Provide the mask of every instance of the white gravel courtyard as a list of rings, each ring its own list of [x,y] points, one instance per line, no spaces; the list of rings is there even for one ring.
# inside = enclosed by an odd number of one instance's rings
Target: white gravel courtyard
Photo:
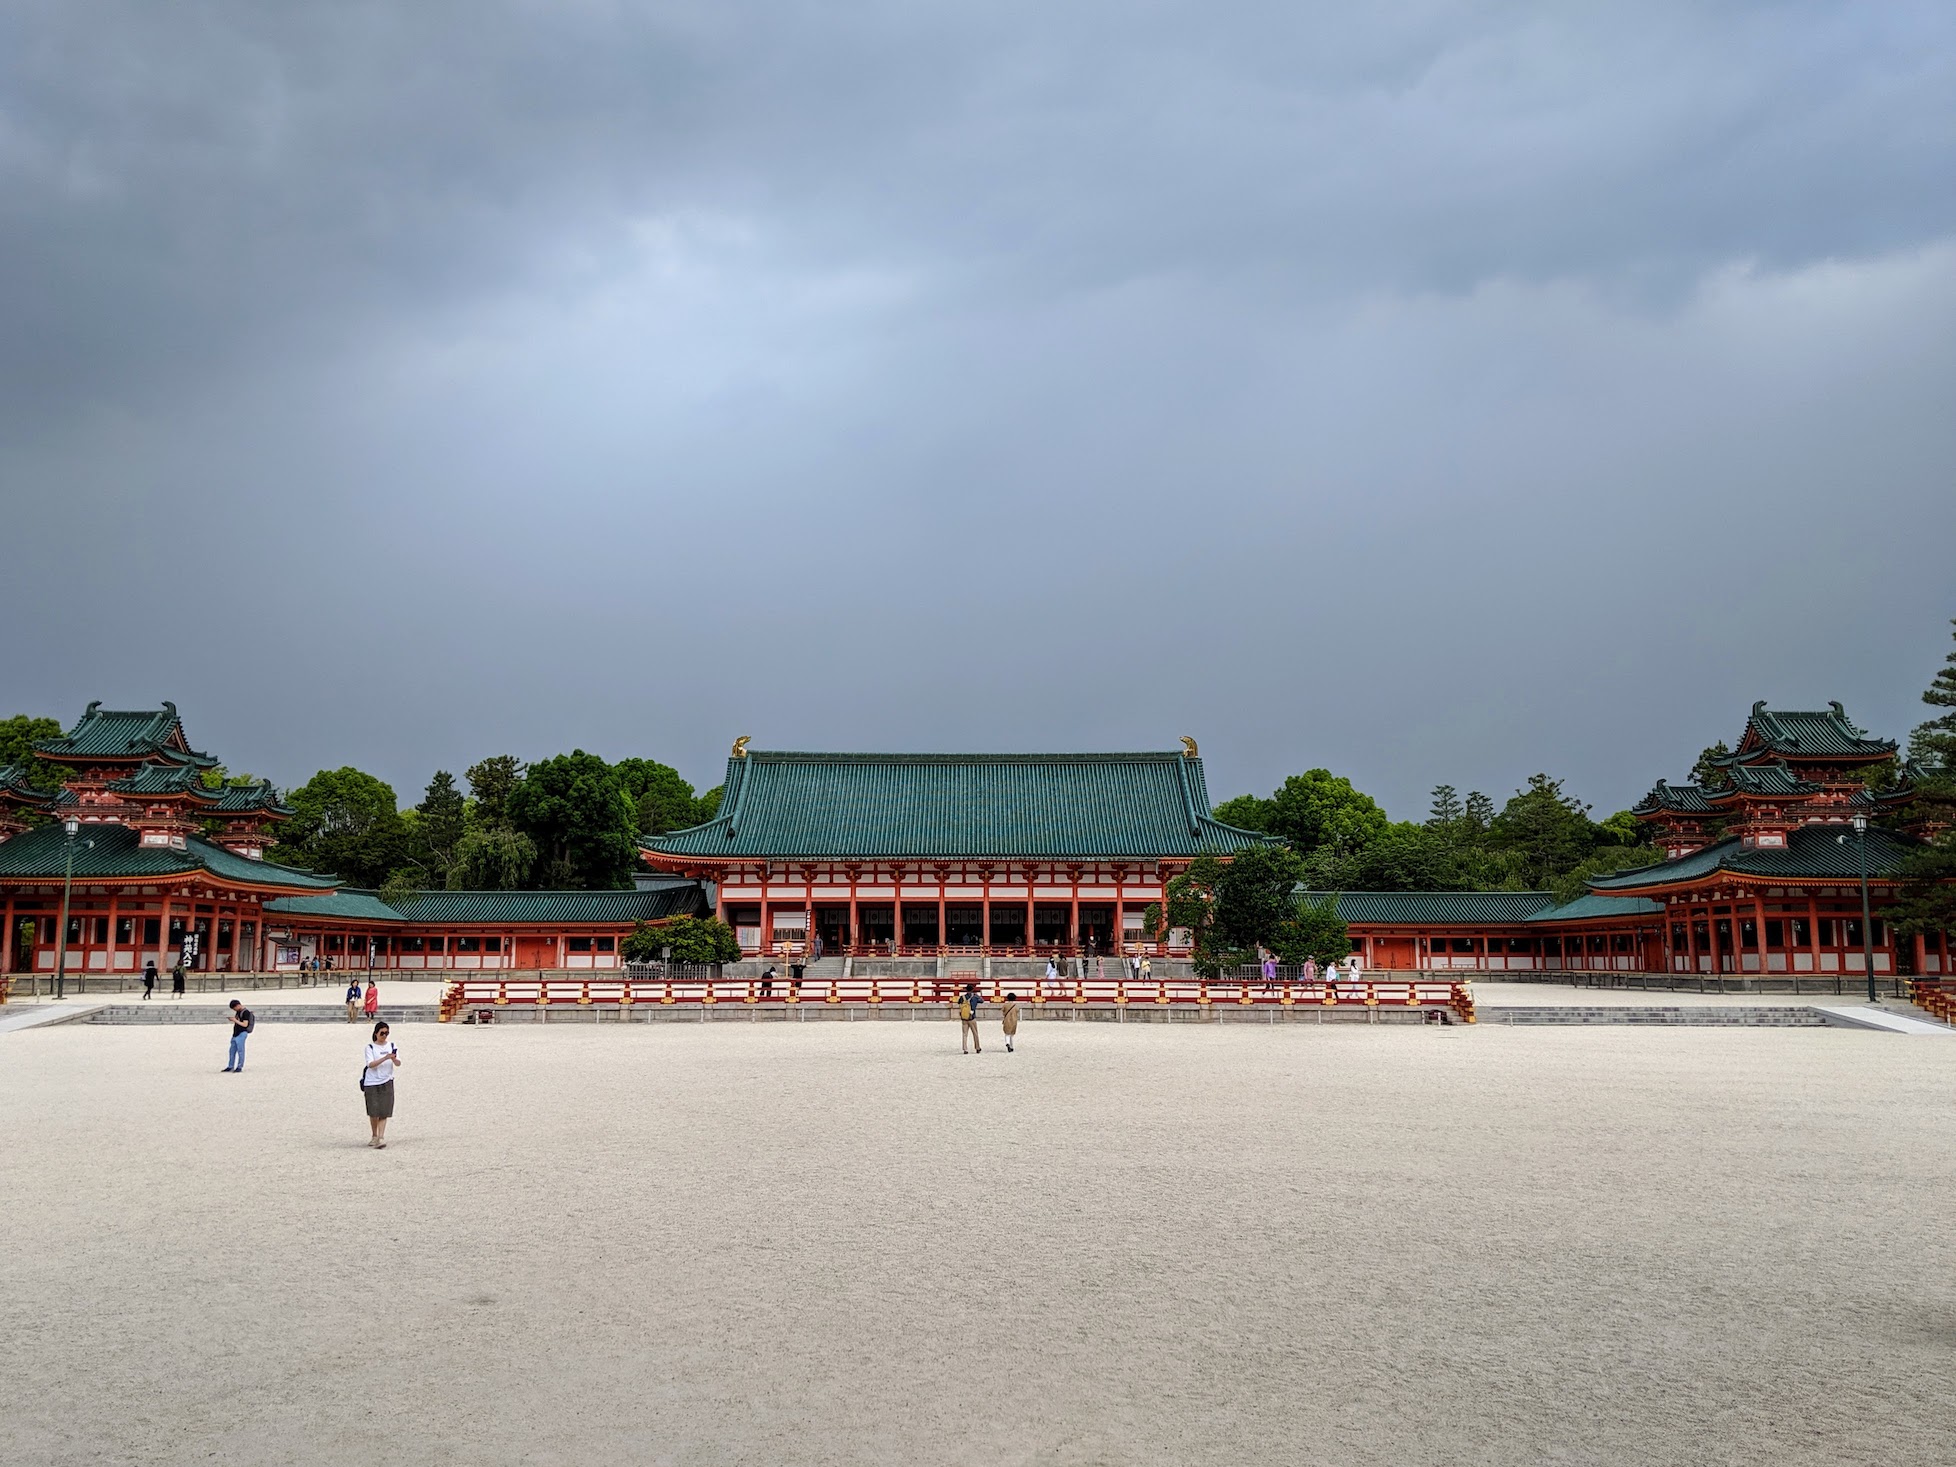
[[[13,1463],[1055,1464],[1948,1463],[1956,1440],[1956,1043],[1841,1030],[1028,1024],[1010,1056],[988,1022],[984,1056],[960,1057],[954,1023],[402,1026],[399,1107],[386,1152],[369,1151],[356,1088],[361,1028],[267,1024],[252,1038],[244,1076],[223,1075],[223,1028],[65,1026],[0,1036],[0,1219],[0,1460]]]

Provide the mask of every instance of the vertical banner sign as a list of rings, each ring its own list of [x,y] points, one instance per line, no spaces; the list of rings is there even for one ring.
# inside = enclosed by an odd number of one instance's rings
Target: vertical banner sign
[[[197,955],[199,950],[198,936],[194,930],[187,930],[184,935],[181,953],[181,965],[187,970],[195,968]]]

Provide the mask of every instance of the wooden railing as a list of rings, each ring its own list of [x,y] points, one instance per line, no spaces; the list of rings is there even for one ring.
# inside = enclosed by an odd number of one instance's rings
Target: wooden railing
[[[441,1021],[478,1009],[605,1006],[625,1011],[637,1006],[795,1005],[950,1005],[967,981],[975,981],[987,1004],[1000,1004],[1009,991],[1035,1010],[1044,1006],[1106,1007],[1141,1006],[1404,1009],[1452,1014],[1468,1024],[1476,1021],[1469,984],[1444,980],[1370,980],[1250,982],[1214,982],[1193,978],[1131,979],[985,980],[962,974],[941,978],[865,975],[807,981],[797,986],[783,977],[766,986],[757,978],[661,981],[614,977],[526,979],[472,978],[450,981],[441,1000]]]
[[[1956,1025],[1956,980],[1911,980],[1909,990],[1912,1001],[1935,1018],[1947,1024]]]

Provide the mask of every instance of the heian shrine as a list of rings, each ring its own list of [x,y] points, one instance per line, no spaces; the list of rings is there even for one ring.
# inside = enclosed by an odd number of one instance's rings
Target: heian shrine
[[[1156,935],[1145,931],[1144,910],[1162,899],[1165,884],[1201,852],[1227,855],[1269,839],[1214,820],[1195,741],[1174,752],[1037,755],[830,754],[749,750],[743,738],[729,757],[721,806],[714,821],[642,842],[651,867],[715,884],[718,912],[750,951],[816,952],[839,956],[912,956],[947,952],[1027,957],[1156,950]]]
[[[370,892],[344,889],[336,877],[300,871],[262,859],[278,823],[291,817],[267,784],[211,786],[204,777],[219,761],[190,747],[173,703],[154,710],[110,711],[92,703],[68,735],[37,746],[38,757],[65,770],[59,791],[40,790],[22,765],[0,770],[0,972],[23,972],[134,973],[150,960],[165,970],[180,959],[196,971],[269,971],[316,960],[341,968],[433,969],[610,968],[619,965],[618,942],[639,921],[659,921],[701,909],[698,889],[553,892],[422,892],[395,909]],[[66,893],[65,941],[60,918]]]
[[[1187,933],[1149,931],[1145,910],[1198,854],[1227,858],[1269,838],[1214,819],[1198,748],[1115,754],[938,755],[768,752],[735,742],[715,819],[642,841],[642,890],[555,892],[421,892],[398,903],[262,859],[287,811],[268,785],[224,786],[168,705],[121,713],[92,705],[71,732],[36,749],[66,774],[60,790],[43,789],[23,766],[0,770],[0,965],[8,972],[51,972],[62,958],[74,972],[128,972],[185,955],[196,969],[265,971],[311,962],[412,971],[615,969],[633,925],[714,911],[734,929],[746,954],[811,961],[968,955],[1028,959],[1151,954],[1169,962],[1187,954]],[[1702,786],[1660,783],[1634,809],[1669,857],[1657,865],[1590,880],[1586,894],[1560,905],[1550,892],[1301,892],[1337,904],[1362,964],[1371,970],[1503,973],[1582,970],[1701,974],[1862,974],[1865,941],[1878,974],[1951,973],[1947,933],[1898,941],[1877,916],[1864,934],[1858,876],[1864,856],[1875,908],[1887,904],[1922,830],[1902,828],[1911,791],[1906,773],[1872,793],[1864,775],[1894,759],[1897,746],[1857,729],[1838,703],[1821,712],[1774,712],[1757,703],[1735,749]]]

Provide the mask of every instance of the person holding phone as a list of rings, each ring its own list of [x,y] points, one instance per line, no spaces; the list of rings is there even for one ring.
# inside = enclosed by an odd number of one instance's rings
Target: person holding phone
[[[360,1084],[371,1132],[370,1146],[376,1149],[385,1149],[385,1129],[394,1109],[394,1075],[401,1061],[391,1037],[388,1023],[376,1022],[366,1049]]]

